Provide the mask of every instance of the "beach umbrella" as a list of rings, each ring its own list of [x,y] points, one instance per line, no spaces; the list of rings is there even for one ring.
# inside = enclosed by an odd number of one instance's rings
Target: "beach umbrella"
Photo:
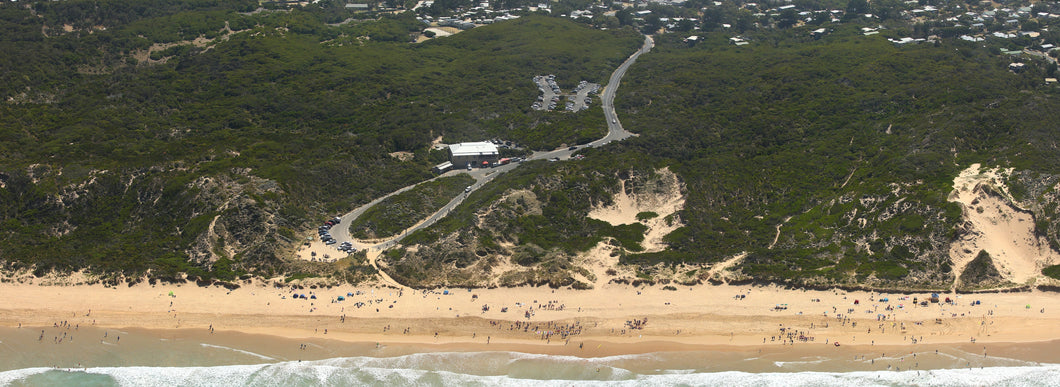
[[[173,291],[170,291],[168,294],[168,296],[173,297],[175,297],[175,295]]]

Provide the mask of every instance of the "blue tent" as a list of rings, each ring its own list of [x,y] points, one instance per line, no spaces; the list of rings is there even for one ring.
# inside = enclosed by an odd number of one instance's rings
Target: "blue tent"
[[[343,296],[338,296],[337,299],[339,301],[344,301],[345,299],[345,297]]]

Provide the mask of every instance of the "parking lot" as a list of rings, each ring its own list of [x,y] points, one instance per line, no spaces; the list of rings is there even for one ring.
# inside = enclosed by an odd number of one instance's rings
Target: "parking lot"
[[[555,75],[548,75],[546,76],[537,76],[533,77],[533,81],[537,84],[542,94],[538,98],[532,105],[533,110],[551,110],[555,109],[559,102],[561,91],[555,81]]]
[[[594,83],[590,83],[582,80],[574,90],[574,94],[568,96],[567,110],[572,111],[578,111],[588,109],[588,107],[591,103],[591,99],[590,94],[599,92],[600,88],[600,85]]]
[[[548,111],[555,110],[560,102],[561,97],[566,97],[567,101],[564,106],[565,110],[573,112],[587,109],[592,100],[589,94],[598,92],[600,88],[598,84],[582,81],[577,85],[572,94],[565,94],[558,85],[555,80],[555,75],[536,76],[532,78],[533,82],[538,85],[539,91],[542,93],[532,105],[532,109],[542,111]]]

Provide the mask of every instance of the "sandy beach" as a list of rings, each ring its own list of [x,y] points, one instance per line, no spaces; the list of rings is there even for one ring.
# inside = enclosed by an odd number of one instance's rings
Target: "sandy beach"
[[[591,290],[555,290],[547,288],[453,289],[427,291],[389,288],[349,287],[302,289],[255,282],[234,290],[190,284],[121,286],[85,285],[63,286],[8,282],[1,284],[0,327],[18,327],[174,330],[212,331],[216,336],[231,332],[266,335],[296,340],[319,339],[355,343],[492,346],[505,350],[591,357],[712,346],[803,349],[845,346],[914,346],[1046,342],[1060,339],[1059,295],[1039,291],[969,295],[941,294],[941,302],[915,306],[912,299],[925,300],[930,294],[897,295],[863,292],[790,290],[777,287],[733,286],[699,286],[665,290],[661,286],[636,288],[614,284]],[[59,335],[40,339],[59,341]],[[306,295],[307,299],[294,299],[295,294]]]

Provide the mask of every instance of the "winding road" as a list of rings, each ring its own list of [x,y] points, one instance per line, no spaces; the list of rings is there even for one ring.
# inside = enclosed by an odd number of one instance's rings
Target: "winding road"
[[[376,259],[380,251],[393,247],[409,234],[423,228],[429,227],[447,215],[471,193],[462,193],[424,220],[395,236],[378,240],[357,240],[352,238],[349,231],[352,222],[369,208],[394,195],[407,191],[417,184],[407,186],[376,199],[340,217],[341,221],[331,228],[331,234],[338,244],[349,242],[358,250],[368,250],[369,261],[379,272],[383,281],[399,287],[404,287],[395,281],[379,268]],[[601,95],[602,105],[608,129],[607,136],[583,145],[579,145],[578,149],[585,146],[596,147],[605,145],[613,141],[619,141],[636,135],[623,129],[613,106],[614,97],[622,78],[628,69],[640,55],[649,52],[655,43],[650,36],[646,36],[642,47],[623,62],[612,74]],[[471,171],[458,170],[449,172],[439,176],[450,176],[460,173],[468,173],[477,181],[470,187],[472,192],[488,183],[498,176],[518,167],[519,162],[492,168],[475,169]],[[567,159],[576,151],[565,147],[557,150],[534,152],[527,160],[560,158]]]

